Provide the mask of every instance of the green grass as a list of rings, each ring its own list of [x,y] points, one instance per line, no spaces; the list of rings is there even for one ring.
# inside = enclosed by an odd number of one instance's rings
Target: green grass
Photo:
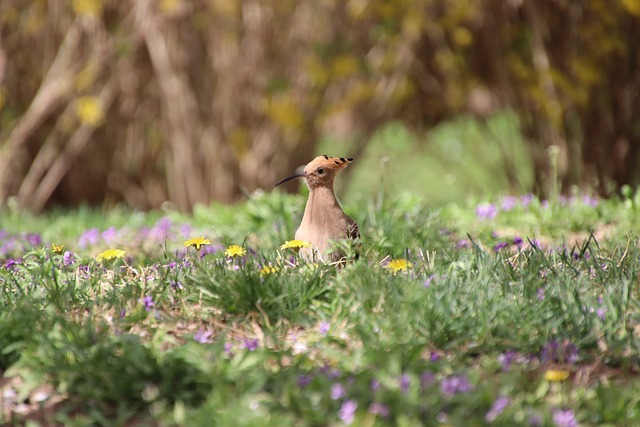
[[[293,236],[305,201],[299,196],[260,193],[238,206],[199,206],[191,216],[173,212],[142,214],[118,210],[106,214],[88,209],[18,220],[18,213],[4,212],[0,242],[0,362],[2,401],[0,423],[8,425],[123,425],[320,426],[344,424],[353,409],[353,425],[452,426],[497,425],[528,425],[532,419],[546,426],[559,425],[560,411],[571,411],[581,425],[639,425],[640,261],[638,198],[604,201],[593,207],[578,199],[565,203],[518,202],[511,210],[500,210],[492,220],[476,216],[476,203],[447,205],[432,210],[419,199],[401,194],[392,199],[352,198],[345,207],[361,226],[360,256],[343,268],[305,263],[279,245]],[[182,241],[201,234],[215,242],[205,250],[184,249]],[[127,257],[98,263],[94,257],[107,248],[125,249]],[[247,256],[228,258],[223,249],[230,244],[244,245]],[[80,235],[97,226],[97,242],[79,246]],[[386,266],[390,259],[406,259],[411,266],[394,273]],[[550,369],[567,371],[570,378],[557,382],[544,379]],[[63,244],[73,255],[52,252],[50,243]],[[495,402],[507,403],[502,412],[491,409]]]
[[[388,194],[408,192],[428,200],[430,207],[455,202],[460,203],[472,196],[492,197],[499,194],[524,192],[531,188],[533,183],[533,165],[515,115],[509,112],[501,112],[484,121],[465,116],[441,124],[424,133],[411,132],[399,123],[391,123],[383,127],[368,143],[363,156],[356,158],[352,166],[351,179],[345,182],[337,181],[337,188],[340,194],[361,194],[365,197],[377,196],[381,190]],[[352,140],[327,137],[322,142],[318,151],[337,156],[353,156]]]

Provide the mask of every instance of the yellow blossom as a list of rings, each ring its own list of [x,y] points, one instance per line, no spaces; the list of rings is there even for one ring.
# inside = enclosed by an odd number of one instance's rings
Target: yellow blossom
[[[208,245],[212,243],[209,239],[202,237],[195,237],[190,239],[189,239],[184,242],[184,246],[187,247],[192,246],[196,248],[196,250],[199,250],[201,246],[206,245]]]
[[[126,255],[126,251],[118,249],[109,249],[104,251],[97,255],[96,259],[98,260],[96,261],[110,260],[115,259],[122,258]]]
[[[386,267],[388,270],[395,274],[399,271],[406,271],[407,269],[413,267],[411,263],[405,259],[394,259],[387,264]]]
[[[180,7],[180,1],[178,0],[161,0],[160,5],[160,9],[163,13],[168,14],[174,13],[178,11]]]
[[[281,246],[281,250],[288,249],[298,250],[302,248],[306,248],[311,246],[311,243],[309,242],[304,241],[295,239],[295,240],[287,241],[282,245]]]
[[[101,13],[103,4],[101,0],[73,0],[72,5],[74,11],[79,15],[95,16]]]
[[[571,372],[564,370],[556,370],[550,369],[545,372],[545,378],[547,381],[554,382],[558,382],[566,380],[569,376]]]
[[[97,126],[103,123],[104,119],[104,113],[102,103],[99,98],[91,96],[83,96],[77,100],[76,107],[76,115],[82,124],[93,126]]]
[[[263,266],[260,271],[260,276],[264,276],[270,274],[274,274],[276,273],[281,269],[278,267],[267,265]]]
[[[246,255],[246,250],[242,247],[238,245],[232,245],[228,247],[227,247],[225,251],[225,255],[229,257],[232,257],[237,256],[241,257]]]
[[[52,243],[51,246],[52,253],[53,252],[57,254],[61,254],[62,253],[64,249],[64,245],[57,245]]]

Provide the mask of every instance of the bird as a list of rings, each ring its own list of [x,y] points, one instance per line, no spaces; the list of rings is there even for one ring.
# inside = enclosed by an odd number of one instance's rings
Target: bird
[[[342,263],[345,255],[338,251],[331,251],[335,241],[348,239],[354,240],[360,237],[359,229],[357,223],[343,211],[334,193],[333,185],[337,172],[353,162],[353,158],[333,157],[323,155],[315,158],[301,170],[279,181],[274,188],[292,179],[303,178],[309,189],[309,193],[301,223],[295,234],[295,240],[311,243],[310,247],[302,248],[300,254],[304,259],[334,262]]]

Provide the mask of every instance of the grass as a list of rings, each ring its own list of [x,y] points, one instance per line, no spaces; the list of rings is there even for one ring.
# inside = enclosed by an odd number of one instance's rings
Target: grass
[[[369,140],[365,151],[351,166],[352,180],[336,182],[338,194],[363,194],[365,198],[377,195],[381,189],[392,194],[406,191],[424,198],[432,205],[439,206],[448,203],[463,201],[474,195],[485,197],[507,192],[521,192],[533,187],[533,166],[516,117],[512,112],[504,111],[482,120],[467,116],[461,116],[441,124],[424,133],[411,131],[399,123],[387,124]],[[326,137],[317,151],[335,156],[353,155],[352,139]]]
[[[245,203],[234,207],[200,206],[189,216],[175,212],[141,214],[118,210],[107,213],[86,210],[19,219],[18,213],[4,212],[0,240],[0,369],[1,373],[0,422],[4,425],[123,425],[318,426],[347,424],[369,426],[577,425],[635,425],[640,423],[640,384],[638,373],[640,334],[640,249],[637,234],[640,229],[639,200],[627,191],[626,199],[595,202],[581,198],[545,203],[529,198],[494,200],[496,209],[477,210],[477,202],[429,208],[418,198],[400,195],[392,199],[360,199],[345,208],[361,224],[360,256],[341,269],[301,261],[293,251],[279,247],[293,236],[304,202],[300,196],[258,193]],[[107,248],[127,250],[125,257],[96,262],[96,256]],[[183,240],[202,235],[214,242],[197,250],[183,245]],[[248,251],[245,256],[225,256],[224,247],[240,244]],[[66,245],[60,253],[53,252],[51,243]]]

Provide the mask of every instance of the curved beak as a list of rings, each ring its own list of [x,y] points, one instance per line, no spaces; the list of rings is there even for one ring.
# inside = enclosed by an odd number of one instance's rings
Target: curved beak
[[[290,180],[297,178],[304,177],[305,175],[304,171],[300,171],[295,173],[294,174],[283,179],[274,185],[274,187],[276,187]]]

